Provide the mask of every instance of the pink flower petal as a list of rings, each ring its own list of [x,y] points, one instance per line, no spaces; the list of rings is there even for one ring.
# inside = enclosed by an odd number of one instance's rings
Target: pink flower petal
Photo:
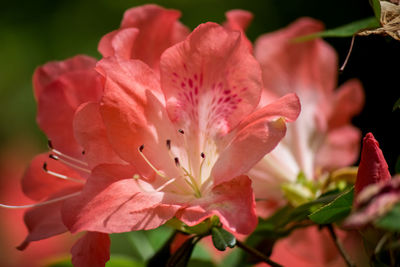
[[[93,170],[92,176],[88,180],[80,196],[65,202],[63,209],[63,218],[64,222],[72,233],[86,230],[110,233],[126,232],[134,230],[151,229],[155,228],[163,224],[168,220],[172,218],[180,206],[161,203],[165,197],[163,192],[146,193],[141,192],[134,180],[133,176],[136,172],[130,166],[114,165],[100,165]]]
[[[64,201],[59,201],[53,203],[35,207],[28,210],[26,212],[24,215],[24,220],[29,232],[27,236],[18,249],[23,250],[28,246],[30,242],[45,239],[66,232],[67,230],[66,226],[63,224],[61,216],[61,208]],[[61,191],[55,194],[48,198],[49,200],[70,194],[78,191],[80,188],[70,188]]]
[[[332,170],[343,167],[348,166],[352,164],[357,160],[359,153],[361,134],[360,130],[350,125],[346,125],[339,128],[329,131],[322,145],[318,151],[315,157],[316,161],[316,166],[319,166],[328,170]]]
[[[214,165],[211,176],[216,184],[229,180],[241,174],[245,173],[275,147],[284,136],[286,132],[286,128],[285,121],[291,122],[296,119],[300,112],[300,105],[298,97],[294,94],[290,94],[258,110],[242,121],[238,128],[230,134],[232,138],[226,148],[222,151],[218,160]]]
[[[329,128],[336,128],[342,126],[351,122],[352,117],[360,113],[364,104],[364,92],[360,81],[354,79],[347,82],[341,86],[335,94],[335,96],[332,110],[331,115],[329,119]]]
[[[76,267],[89,267],[87,266],[96,267],[104,267],[106,263],[110,258],[110,239],[108,234],[99,233],[95,232],[88,232],[78,240],[74,245],[71,250],[72,258],[72,264]]]
[[[80,106],[77,111],[73,121],[75,136],[78,143],[82,145],[84,149],[84,159],[89,165],[90,170],[95,166],[102,163],[117,164],[125,163],[123,162],[114,151],[109,143],[105,127],[100,114],[100,107],[98,103],[93,102],[89,102]]]
[[[203,220],[213,215],[217,215],[225,227],[234,232],[242,234],[249,234],[253,231],[257,224],[257,217],[255,213],[255,204],[253,192],[251,188],[251,181],[247,176],[242,175],[228,182],[222,183],[215,187],[206,195],[190,202],[189,207],[182,209],[177,213],[176,217],[185,223],[191,226],[198,224]]]
[[[152,164],[157,168],[167,171],[172,174],[176,172],[175,164],[169,155],[166,146],[166,140],[172,140],[175,144],[175,135],[179,133],[173,127],[166,113],[157,76],[154,73],[150,68],[140,61],[130,61],[114,58],[110,58],[99,62],[98,68],[106,78],[105,90],[103,99],[100,109],[101,113],[109,138],[110,143],[117,153],[125,160],[137,166],[140,174],[148,178],[152,176],[154,172],[139,154],[138,150],[141,145],[144,145],[146,157],[150,159]]]
[[[271,33],[262,36],[257,39],[254,50],[255,56],[260,63],[263,71],[263,79],[265,88],[273,91],[281,96],[291,92],[298,92],[302,90],[317,90],[326,93],[330,93],[334,88],[336,84],[337,70],[337,57],[333,49],[327,43],[320,39],[316,39],[304,42],[294,42],[293,39],[322,30],[324,26],[319,22],[309,18],[301,18],[284,29]]]
[[[100,78],[101,76],[96,73],[93,68],[89,70],[73,71],[64,74],[53,81],[43,88],[38,100],[38,108],[37,121],[40,127],[46,134],[55,148],[71,156],[77,157],[81,157],[82,148],[76,142],[73,135],[72,122],[74,114],[80,104],[90,101],[99,101],[102,93],[102,84]]]
[[[134,58],[132,54],[133,52],[132,50],[134,46],[136,38],[138,37],[139,31],[137,28],[125,28],[127,29],[122,29],[111,32],[102,37],[99,43],[98,49],[101,54],[105,57],[114,56],[118,56],[127,59]]]
[[[72,58],[68,59],[64,61],[58,61],[50,62],[36,69],[33,78],[34,95],[37,100],[44,88],[55,80],[59,78],[63,75],[71,72],[78,71],[83,71],[92,69],[95,67],[96,61],[95,59],[84,55],[79,55]]]
[[[388,169],[388,166],[381,150],[379,147],[379,144],[374,137],[372,133],[367,133],[363,140],[363,144],[358,172],[355,187],[355,197],[362,191],[362,189],[371,184],[378,183],[383,183],[391,180],[391,176]]]
[[[52,195],[62,190],[69,188],[75,187],[80,184],[78,184],[75,182],[58,178],[46,172],[43,167],[44,163],[48,164],[47,165],[47,169],[53,172],[67,176],[71,178],[78,179],[82,179],[79,174],[63,164],[50,158],[48,153],[43,153],[35,157],[26,171],[22,179],[22,188],[25,195],[34,200],[40,201],[47,198]]]
[[[259,102],[262,84],[259,65],[249,52],[248,48],[238,32],[229,31],[214,23],[206,23],[197,27],[184,42],[178,44],[165,51],[162,56],[160,65],[162,89],[166,97],[168,114],[172,121],[180,128],[194,131],[209,132],[212,136],[218,133],[225,134],[234,127],[247,115],[253,111]]]
[[[253,19],[253,14],[250,12],[244,10],[240,10],[239,9],[235,10],[231,10],[227,12],[226,11],[225,17],[226,15],[227,20],[224,24],[224,27],[231,30],[237,30],[241,32],[242,36],[242,37],[245,41],[248,47],[250,52],[252,52],[253,47],[251,41],[246,38],[245,32],[249,25]]]
[[[126,59],[140,59],[151,67],[157,69],[159,64],[161,54],[169,47],[182,40],[187,36],[189,32],[187,28],[181,24],[178,20],[181,15],[179,11],[170,9],[165,9],[157,5],[151,4],[133,8],[126,11],[121,25],[121,30],[118,30],[103,37],[99,44],[99,50],[104,56],[119,55]]]

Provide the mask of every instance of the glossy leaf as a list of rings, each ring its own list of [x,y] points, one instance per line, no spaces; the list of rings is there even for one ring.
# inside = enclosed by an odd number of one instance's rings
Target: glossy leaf
[[[379,21],[380,19],[381,13],[381,9],[380,0],[370,0],[370,3],[373,9],[375,16]]]
[[[398,203],[387,213],[382,217],[375,222],[375,225],[378,227],[389,231],[400,232],[400,203]]]
[[[346,191],[341,194],[331,202],[321,207],[308,216],[313,221],[319,224],[327,224],[339,221],[349,214],[351,212],[354,194],[354,188]]]
[[[300,42],[309,40],[320,37],[350,37],[357,33],[358,32],[365,29],[371,29],[375,28],[380,27],[380,24],[378,20],[374,17],[371,17],[356,21],[333,29],[331,29],[324,31],[315,33],[297,38],[294,40]]]
[[[236,240],[235,236],[230,233],[222,228],[217,227],[213,227],[211,230],[212,240],[215,248],[221,251],[225,251],[227,247],[233,248],[236,244]]]

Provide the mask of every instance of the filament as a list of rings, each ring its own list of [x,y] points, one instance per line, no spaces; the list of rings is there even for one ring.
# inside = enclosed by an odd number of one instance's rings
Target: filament
[[[75,169],[80,170],[82,171],[90,174],[92,172],[89,169],[79,166],[64,159],[52,154],[50,154],[49,157],[55,160],[57,160],[64,163],[65,164]]]
[[[4,208],[13,209],[21,209],[37,207],[46,205],[61,201],[66,199],[71,198],[80,194],[80,192],[76,192],[71,194],[56,198],[50,200],[37,203],[33,204],[19,206],[15,206],[11,205],[0,204],[0,207]]]
[[[47,165],[46,161],[43,165],[43,170],[47,173],[57,178],[64,179],[62,180],[67,180],[75,182],[84,184],[86,182],[83,180],[74,178],[66,176],[67,175],[60,174],[47,169]]]
[[[144,145],[141,145],[138,150],[139,152],[139,153],[149,166],[161,177],[167,179],[167,177],[165,175],[155,168],[155,166],[151,164],[151,163],[143,153]]]
[[[58,154],[57,155],[74,162],[80,164],[87,166],[88,166],[88,163],[83,161],[67,155],[53,148],[51,148],[51,150],[54,154]]]

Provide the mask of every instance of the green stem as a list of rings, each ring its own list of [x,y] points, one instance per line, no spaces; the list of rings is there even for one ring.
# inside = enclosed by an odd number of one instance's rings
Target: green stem
[[[255,256],[266,263],[273,267],[283,267],[283,266],[273,261],[268,257],[259,251],[253,248],[238,240],[237,239],[236,245],[248,253]]]
[[[350,258],[344,248],[342,244],[338,238],[333,228],[332,224],[328,224],[327,227],[332,238],[337,248],[345,262],[346,262],[347,266],[351,267],[355,267],[355,265]]]

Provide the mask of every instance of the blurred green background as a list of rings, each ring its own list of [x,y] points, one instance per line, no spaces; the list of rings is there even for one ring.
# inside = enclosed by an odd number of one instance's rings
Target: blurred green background
[[[146,1],[122,0],[61,0],[57,1],[45,0],[27,1],[15,0],[13,1],[2,1],[0,11],[0,156],[0,176],[0,181],[4,182],[0,189],[1,201],[9,203],[11,199],[4,193],[7,189],[4,185],[9,183],[10,179],[20,177],[27,160],[40,150],[46,150],[47,139],[38,128],[35,121],[36,107],[32,92],[31,78],[36,67],[52,60],[62,60],[78,54],[87,54],[100,59],[96,44],[104,34],[118,28],[124,11],[130,7],[150,3]],[[379,141],[392,172],[399,153],[399,110],[392,112],[393,103],[400,97],[399,82],[400,43],[388,37],[371,36],[356,38],[355,45],[349,62],[344,72],[339,77],[339,84],[351,78],[359,78],[363,83],[366,94],[366,104],[362,113],[353,120],[354,124],[362,130],[363,134],[371,131]],[[181,21],[192,29],[200,23],[208,21],[221,22],[225,20],[224,13],[231,9],[245,9],[254,13],[254,19],[248,31],[249,38],[253,41],[261,34],[282,28],[301,16],[309,16],[323,21],[327,28],[333,28],[365,17],[374,16],[367,0],[340,0],[332,1],[310,0],[188,0],[152,1],[165,7],[179,9],[182,13]],[[350,44],[350,38],[330,39],[326,40],[337,50],[340,64],[345,60]],[[3,240],[4,257],[11,257],[5,248],[13,249],[24,238],[22,233],[13,241]],[[22,212],[19,219],[11,219],[11,224],[18,223],[22,226]],[[10,157],[18,157],[17,165],[10,165]],[[3,227],[4,231],[0,233],[2,239],[11,228]],[[6,210],[3,217],[13,214]],[[142,240],[136,236],[131,240]],[[6,166],[11,170],[5,173]],[[144,247],[141,242],[137,247]],[[19,258],[24,254],[16,254]],[[0,257],[3,264],[5,260]],[[112,242],[118,243],[117,239]]]
[[[0,12],[0,144],[2,148],[8,146],[18,140],[24,140],[28,143],[37,143],[41,149],[45,149],[46,139],[35,124],[36,108],[32,93],[31,78],[35,67],[51,60],[62,60],[77,54],[86,54],[99,58],[97,44],[103,34],[118,28],[125,9],[150,2],[127,0],[99,0],[95,1],[85,0],[52,1],[48,0],[24,1],[2,1]],[[372,36],[357,38],[348,66],[338,79],[340,83],[350,78],[357,77],[363,82],[367,95],[366,107],[362,114],[353,121],[364,132],[372,131],[380,143],[392,169],[399,152],[398,131],[399,111],[392,113],[392,106],[399,96],[398,67],[400,60],[400,43],[386,37]],[[277,0],[200,0],[196,1],[180,0],[152,1],[166,7],[181,10],[183,23],[193,28],[200,23],[208,21],[223,22],[226,10],[238,8],[249,10],[254,14],[254,20],[248,31],[249,39],[254,40],[259,35],[282,27],[302,16],[309,16],[322,20],[329,29],[352,21],[374,15],[367,0],[341,0],[331,1],[309,0],[291,0],[287,1]],[[349,37],[340,39],[326,39],[337,49],[339,56],[339,62],[343,62],[348,50],[350,42]]]

